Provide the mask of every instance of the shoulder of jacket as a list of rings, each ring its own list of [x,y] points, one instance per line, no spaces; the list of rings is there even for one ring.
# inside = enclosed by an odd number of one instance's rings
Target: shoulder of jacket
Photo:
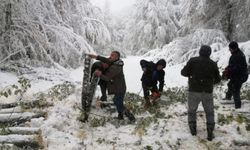
[[[193,57],[191,58],[190,58],[188,62],[193,62],[198,60],[200,58],[198,57]]]
[[[112,64],[119,66],[123,66],[124,64],[125,63],[121,60],[117,60],[119,61],[116,61]]]

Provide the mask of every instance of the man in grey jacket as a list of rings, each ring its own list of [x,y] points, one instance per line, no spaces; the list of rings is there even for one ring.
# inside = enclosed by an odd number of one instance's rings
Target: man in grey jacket
[[[201,101],[203,106],[206,114],[207,128],[208,137],[207,138],[210,142],[213,138],[213,132],[215,124],[214,117],[214,112],[213,93],[212,95],[213,89],[213,85],[220,82],[221,79],[218,68],[216,63],[209,58],[211,53],[211,47],[206,45],[203,45],[200,49],[199,53],[200,55],[199,57],[195,57],[190,59],[187,63],[185,67],[181,70],[181,75],[188,77],[189,90],[188,99],[188,121],[190,130],[192,135],[196,135],[197,134],[196,129],[196,112],[199,104]]]
[[[118,113],[118,118],[119,120],[123,120],[123,115],[127,116],[128,117],[130,121],[135,121],[135,118],[133,114],[125,107],[123,103],[125,94],[126,92],[126,85],[123,71],[123,67],[124,63],[123,62],[120,58],[120,53],[117,51],[112,51],[109,58],[107,58],[97,55],[99,56],[93,55],[88,55],[92,58],[96,58],[96,59],[108,64],[109,66],[104,75],[100,70],[96,70],[95,73],[95,75],[99,76],[102,80],[106,81],[107,83],[108,94],[114,94],[114,98],[113,99],[117,109]]]

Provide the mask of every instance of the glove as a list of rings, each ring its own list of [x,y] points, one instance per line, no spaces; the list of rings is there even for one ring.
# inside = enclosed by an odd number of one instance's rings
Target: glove
[[[229,78],[229,71],[228,67],[226,67],[223,72],[222,75],[222,79],[224,80],[228,80]]]
[[[159,98],[160,96],[159,92],[154,92],[156,91],[152,92],[151,96],[152,96],[153,99]]]

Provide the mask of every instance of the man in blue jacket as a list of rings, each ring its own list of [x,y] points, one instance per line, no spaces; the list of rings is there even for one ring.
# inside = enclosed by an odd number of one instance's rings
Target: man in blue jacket
[[[156,64],[151,61],[141,60],[140,63],[143,73],[141,80],[142,81],[142,85],[144,96],[145,101],[144,106],[146,109],[151,106],[150,97],[149,99],[150,92],[151,90],[151,95],[152,95],[154,99],[158,97],[160,97],[160,93],[163,91],[164,81],[165,71],[163,70],[166,66],[166,62],[164,59],[160,59]],[[158,81],[159,83],[159,87],[157,87]]]

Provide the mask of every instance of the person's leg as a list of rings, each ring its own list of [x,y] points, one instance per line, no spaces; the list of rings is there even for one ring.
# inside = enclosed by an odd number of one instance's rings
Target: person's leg
[[[106,92],[107,90],[107,86],[106,82],[101,80],[100,83],[99,83],[102,95],[101,97],[101,101],[107,101],[107,96]]]
[[[118,93],[120,94],[115,94],[113,100],[115,105],[117,109],[118,115],[118,119],[123,119],[124,107],[123,101],[124,95],[125,94],[122,94]]]
[[[202,104],[206,115],[207,125],[207,139],[211,142],[214,137],[213,132],[215,124],[214,117],[214,109],[213,94],[208,93],[204,93],[202,97],[203,97],[202,100]]]
[[[151,106],[150,100],[149,97],[149,90],[146,84],[142,82],[142,85],[144,97],[145,100],[144,107],[146,109]]]
[[[197,134],[196,127],[196,112],[198,108],[198,106],[200,102],[199,94],[201,93],[191,92],[189,92],[188,95],[188,120],[190,131],[192,135],[196,135]]]
[[[235,108],[238,109],[236,108],[241,108],[241,103],[240,92],[242,84],[241,82],[234,82],[232,88],[233,86],[233,92],[232,90],[233,96],[233,97],[235,104]]]
[[[130,121],[135,121],[135,118],[133,114],[125,107],[123,103],[124,99],[124,95],[126,94],[123,93],[118,93],[120,94],[115,94],[114,98],[114,102],[117,108],[118,114],[118,119],[121,120],[123,119],[123,114],[125,114],[126,118],[127,116]]]
[[[213,94],[211,93],[212,94],[208,93],[203,93],[202,98],[202,103],[206,116],[207,123],[212,123],[216,122],[214,120],[214,109]]]
[[[227,89],[226,95],[224,99],[225,100],[231,100],[232,96],[232,92],[233,90],[232,85],[233,87],[232,81],[230,80],[227,85],[228,87],[228,91]]]

